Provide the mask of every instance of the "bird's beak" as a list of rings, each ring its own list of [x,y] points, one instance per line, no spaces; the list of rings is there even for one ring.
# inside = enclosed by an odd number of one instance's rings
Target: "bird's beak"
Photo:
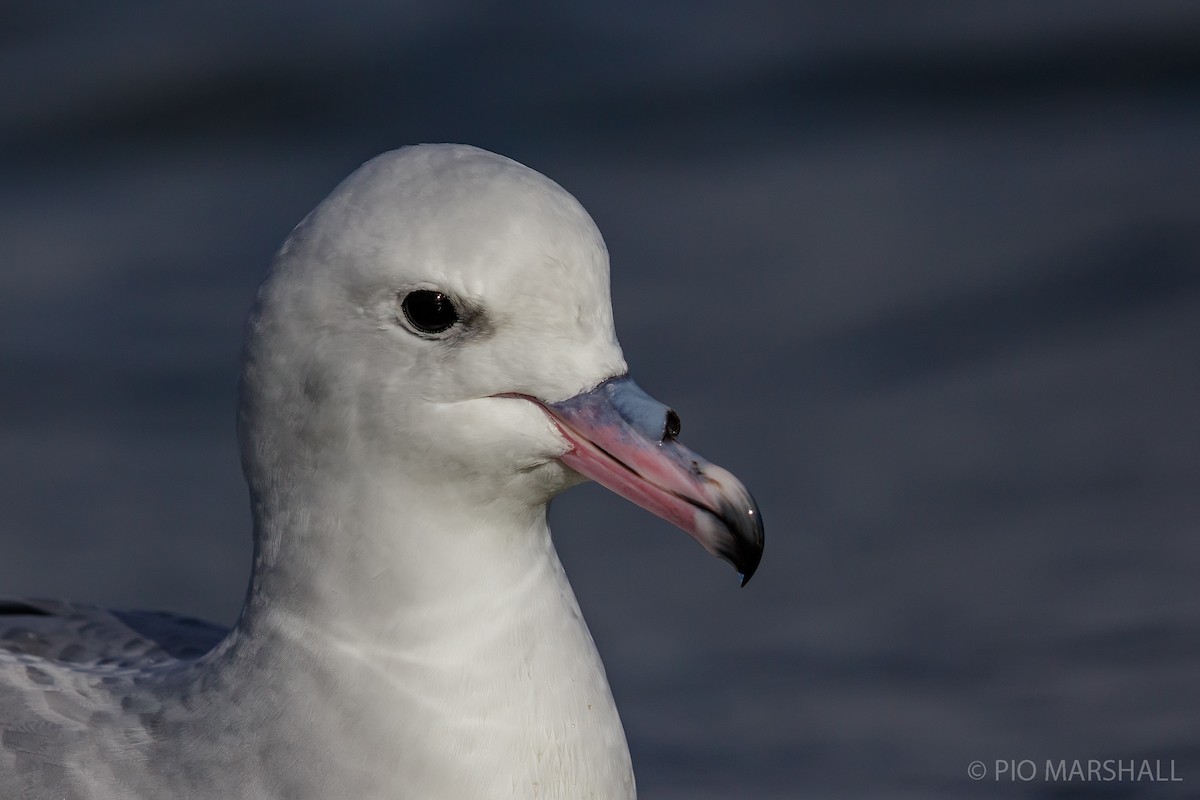
[[[605,381],[592,390],[558,403],[541,403],[573,448],[560,459],[569,467],[683,529],[711,553],[731,563],[741,574],[743,587],[758,567],[764,546],[764,531],[760,511],[744,485],[728,471],[706,461],[676,441],[680,423],[676,413],[647,395],[627,375]]]

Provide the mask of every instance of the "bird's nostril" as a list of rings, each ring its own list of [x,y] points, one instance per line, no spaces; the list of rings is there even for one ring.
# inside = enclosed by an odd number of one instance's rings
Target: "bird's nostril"
[[[681,422],[679,417],[674,410],[668,409],[666,419],[662,441],[668,441],[673,440],[679,435],[681,428]]]

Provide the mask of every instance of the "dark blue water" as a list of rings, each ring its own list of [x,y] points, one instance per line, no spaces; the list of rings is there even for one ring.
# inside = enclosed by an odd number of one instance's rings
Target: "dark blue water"
[[[42,3],[0,5],[0,592],[172,609],[231,621],[249,570],[248,512],[232,428],[241,322],[274,247],[340,178],[373,154],[410,141],[465,141],[502,152],[548,174],[582,199],[608,237],[618,331],[639,384],[680,411],[688,445],[737,473],[757,493],[768,527],[767,557],[750,587],[672,528],[594,486],[571,491],[552,509],[559,546],[605,660],[626,725],[644,798],[1200,797],[1200,6],[1190,2],[630,3],[583,5],[411,3]],[[1045,760],[1092,758],[1172,761],[1177,782],[1044,780]],[[1033,780],[994,780],[996,760],[1036,761]],[[990,770],[979,782],[966,772],[976,758]]]

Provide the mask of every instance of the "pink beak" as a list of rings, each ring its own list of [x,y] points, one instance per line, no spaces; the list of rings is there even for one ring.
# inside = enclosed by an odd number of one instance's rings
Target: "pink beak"
[[[558,403],[542,403],[573,448],[560,458],[566,465],[688,532],[709,552],[730,562],[740,573],[744,587],[759,566],[764,546],[764,532],[760,510],[744,485],[728,471],[706,461],[674,440],[681,427],[676,413],[647,395],[627,375],[607,380],[590,391]]]

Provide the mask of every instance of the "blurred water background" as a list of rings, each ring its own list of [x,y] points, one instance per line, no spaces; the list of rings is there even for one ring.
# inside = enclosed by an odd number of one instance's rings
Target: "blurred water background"
[[[743,477],[763,506],[769,543],[758,577],[743,591],[730,571],[668,525],[592,485],[571,491],[551,512],[561,552],[608,667],[645,799],[1200,797],[1200,11],[1196,2],[634,3],[160,2],[0,3],[0,592],[169,609],[232,622],[247,580],[251,538],[232,424],[242,320],[275,246],[339,180],[373,154],[413,141],[465,141],[512,156],[559,181],[589,208],[610,244],[617,329],[638,382],[682,414],[685,443]],[[1161,759],[1182,782],[971,781],[969,762],[1031,758]]]

